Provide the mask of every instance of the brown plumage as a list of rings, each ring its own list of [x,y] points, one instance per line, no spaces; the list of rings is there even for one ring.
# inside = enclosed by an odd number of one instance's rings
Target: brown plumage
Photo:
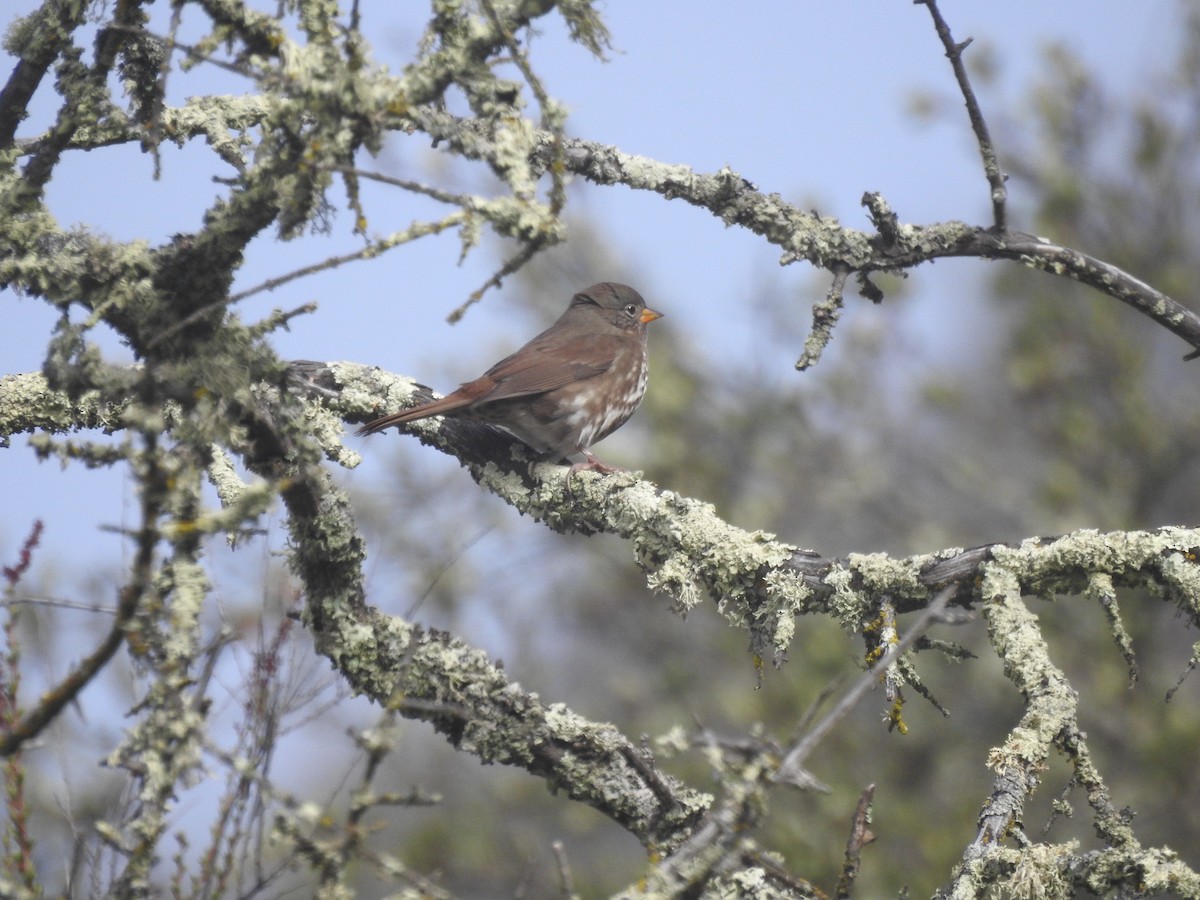
[[[647,381],[646,350],[647,324],[663,315],[649,308],[635,289],[622,284],[602,282],[577,293],[559,319],[548,329],[480,376],[440,399],[371,421],[357,432],[361,435],[378,432],[392,426],[438,415],[468,417],[500,427],[542,455],[557,460],[578,452],[588,461],[571,467],[573,472],[585,468],[608,472],[613,470],[594,456],[589,448],[625,423],[641,402]]]

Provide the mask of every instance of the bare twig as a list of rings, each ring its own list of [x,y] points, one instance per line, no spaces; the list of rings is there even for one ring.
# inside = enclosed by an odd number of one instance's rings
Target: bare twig
[[[962,57],[963,52],[974,40],[969,38],[960,43],[954,41],[947,23],[940,12],[936,0],[913,0],[919,5],[925,5],[932,16],[937,33],[945,49],[945,55],[950,61],[957,81],[964,98],[970,121],[978,142],[987,179],[990,186],[993,211],[993,226],[996,232],[1002,233],[1007,229],[1006,214],[1006,177],[1001,170],[987,125],[970,82]]]
[[[3,855],[0,875],[15,876],[30,895],[38,895],[38,881],[34,857],[34,841],[29,829],[30,809],[26,797],[26,766],[20,754],[13,754],[4,760],[1,771],[8,824],[0,835],[0,851]],[[0,728],[6,729],[18,718],[22,679],[21,644],[18,634],[19,615],[10,609],[3,626],[4,648],[0,656]],[[2,572],[6,594],[11,593],[31,566],[34,551],[39,544],[43,528],[43,522],[37,518],[24,541],[16,565],[3,567]]]
[[[31,595],[19,595],[0,601],[0,606],[13,607],[25,605],[52,608],[66,609],[111,615],[116,613],[116,607],[101,605],[97,603],[87,603],[51,597],[46,597]]]
[[[541,80],[531,66],[514,33],[498,12],[491,0],[483,0],[482,7],[503,39],[512,57],[512,61],[522,74],[538,102],[540,111],[540,125],[545,132],[553,136],[553,143],[557,157],[548,168],[551,178],[549,212],[556,220],[565,204],[565,178],[566,168],[562,161],[563,145],[562,141],[564,116],[562,108],[550,98]],[[447,317],[452,324],[460,320],[469,308],[480,300],[488,290],[494,287],[499,288],[505,278],[519,270],[539,252],[558,242],[559,236],[556,231],[542,229],[536,234],[526,238],[520,250],[505,261],[502,266]]]
[[[326,169],[399,188],[406,191],[423,195],[440,202],[464,208],[473,208],[478,205],[478,199],[470,195],[446,190],[408,179],[404,179],[339,163],[330,163],[325,166]]]
[[[1174,696],[1190,674],[1198,667],[1200,667],[1200,642],[1196,642],[1193,646],[1192,652],[1186,665],[1176,682],[1167,692],[1165,696],[1165,702],[1171,702]]]
[[[406,619],[412,619],[432,593],[434,589],[446,573],[454,567],[465,553],[493,531],[495,525],[487,525],[470,538],[460,544],[449,557],[444,559],[433,574],[421,595],[415,598],[403,614]]]
[[[500,287],[504,278],[516,272],[528,262],[542,249],[546,247],[546,239],[536,238],[524,244],[519,251],[503,263],[500,268],[479,287],[471,293],[465,301],[448,314],[447,321],[452,324],[458,322],[472,305],[480,301],[486,292],[493,287]]]
[[[574,900],[579,896],[575,888],[568,858],[562,841],[556,840],[550,845],[555,856],[559,874],[561,892],[560,895],[566,900]]]
[[[291,281],[351,262],[374,258],[382,253],[409,242],[462,224],[465,214],[457,211],[436,222],[415,222],[406,230],[372,242],[367,246],[353,253],[333,256],[314,264],[296,269],[283,275],[268,279],[250,288],[228,296],[198,309],[159,333],[147,342],[147,349],[151,349],[165,340],[205,318],[257,293],[273,290]],[[311,312],[315,307],[307,304],[299,308],[298,313]]]
[[[161,534],[156,526],[160,510],[158,491],[148,489],[143,491],[142,512],[142,526],[138,534],[137,550],[131,570],[133,577],[120,591],[116,617],[108,633],[92,653],[80,662],[62,681],[42,694],[38,705],[27,712],[0,735],[0,757],[6,757],[18,751],[23,744],[39,734],[70,703],[110,660],[125,640],[126,628],[132,619],[142,596],[151,588],[154,576],[154,551]],[[149,466],[155,467],[152,447],[146,455]]]

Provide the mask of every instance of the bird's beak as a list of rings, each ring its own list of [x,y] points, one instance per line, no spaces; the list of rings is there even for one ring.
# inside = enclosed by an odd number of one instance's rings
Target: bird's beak
[[[663,314],[647,307],[643,311],[640,317],[640,322],[646,324],[662,317]]]

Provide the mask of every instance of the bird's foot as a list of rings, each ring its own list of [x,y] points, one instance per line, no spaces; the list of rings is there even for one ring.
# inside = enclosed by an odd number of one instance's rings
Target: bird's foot
[[[582,449],[582,453],[585,458],[586,462],[576,463],[571,465],[566,476],[566,491],[568,498],[573,499],[573,494],[571,486],[571,479],[577,473],[583,471],[595,471],[607,475],[628,470],[621,467],[607,464],[602,461],[587,449]]]
[[[570,468],[568,477],[580,471],[596,471],[602,474],[612,474],[616,472],[626,471],[624,468],[607,464],[602,461],[589,450],[585,449],[581,451],[587,461],[573,464]]]

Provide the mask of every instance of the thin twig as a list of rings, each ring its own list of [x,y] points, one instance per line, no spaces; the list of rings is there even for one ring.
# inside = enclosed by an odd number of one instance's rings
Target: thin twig
[[[404,619],[413,619],[420,608],[430,596],[437,585],[443,577],[460,559],[465,553],[486,536],[491,533],[495,526],[488,525],[460,545],[449,558],[445,559],[435,572],[422,594],[416,598],[404,613]]]
[[[1006,176],[1001,171],[992,140],[962,59],[962,53],[974,40],[969,38],[959,44],[954,41],[947,23],[938,9],[936,0],[913,0],[918,4],[927,6],[945,50],[945,55],[950,61],[957,81],[964,98],[970,121],[980,148],[985,174],[990,185],[994,227],[997,233],[1004,233],[1007,227],[1006,216]]]
[[[542,128],[554,136],[556,158],[548,168],[552,179],[550,194],[550,207],[552,215],[557,216],[565,204],[565,167],[563,163],[562,123],[564,117],[560,115],[542,82],[529,63],[527,56],[520,48],[512,31],[501,18],[491,0],[483,0],[483,7],[492,20],[494,25],[501,33],[517,67],[525,78],[538,102],[541,113],[540,123]]]
[[[546,246],[546,238],[540,237],[531,240],[525,244],[515,255],[511,257],[488,279],[481,286],[471,293],[465,301],[448,314],[447,321],[451,324],[457,323],[472,305],[480,301],[486,292],[493,287],[500,288],[503,279],[514,273],[530,261],[535,254]]]
[[[556,840],[551,843],[551,847],[556,859],[560,879],[561,895],[565,900],[573,900],[579,896],[576,892],[567,855],[562,841]]]
[[[478,200],[471,195],[452,192],[407,179],[398,178],[344,164],[331,163],[324,166],[325,170],[351,175],[363,179],[374,181],[396,187],[406,191],[423,195],[442,202],[464,208],[474,209],[478,204]]]
[[[540,111],[540,126],[552,137],[554,158],[546,168],[550,172],[549,213],[556,220],[565,205],[565,172],[562,124],[563,117],[530,64],[515,35],[490,0],[482,0],[481,6],[490,19],[494,28],[500,33],[515,65],[522,74],[538,102]],[[558,234],[542,230],[536,235],[527,239],[521,249],[507,260],[484,284],[470,294],[464,302],[449,314],[446,320],[452,324],[460,320],[469,308],[479,301],[489,289],[501,286],[503,279],[514,273],[527,263],[540,251],[558,242]]]
[[[148,342],[147,349],[151,349],[163,341],[207,316],[263,291],[271,291],[291,281],[351,262],[374,258],[382,253],[401,245],[462,224],[464,213],[454,213],[437,222],[415,222],[405,231],[394,234],[385,239],[376,241],[353,253],[330,257],[318,263],[300,268],[267,280],[247,289],[200,308],[161,332]]]
[[[50,597],[45,597],[33,595],[19,595],[0,601],[0,607],[29,606],[36,606],[106,614],[111,615],[116,614],[117,608],[94,603],[87,603]]]
[[[54,688],[43,693],[41,702],[27,713],[0,737],[0,757],[6,757],[19,750],[21,746],[41,732],[79,693],[111,658],[124,641],[125,629],[135,610],[140,593],[130,585],[123,590],[118,618],[100,645]]]

